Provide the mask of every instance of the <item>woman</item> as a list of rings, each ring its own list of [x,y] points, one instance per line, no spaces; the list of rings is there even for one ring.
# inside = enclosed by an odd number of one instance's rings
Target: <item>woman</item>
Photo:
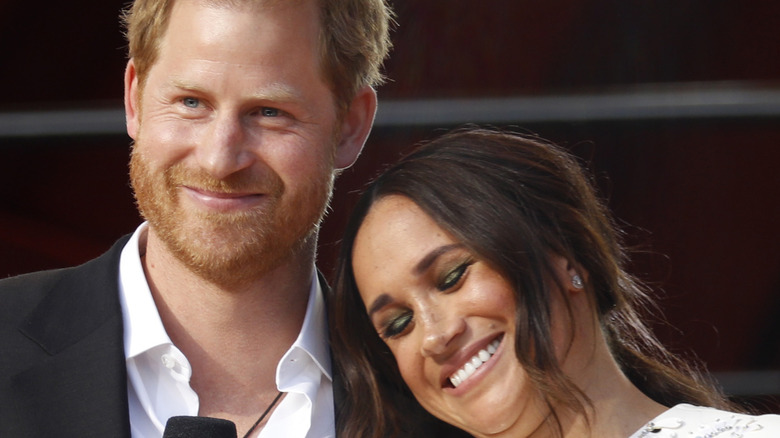
[[[484,130],[466,130],[450,134],[425,145],[382,174],[360,198],[346,231],[329,308],[334,358],[344,372],[348,396],[336,426],[344,436],[405,436],[423,417],[419,405],[438,418],[476,436],[656,437],[715,436],[724,431],[740,433],[746,438],[780,436],[780,416],[753,417],[689,405],[730,408],[721,394],[692,368],[665,351],[637,314],[648,304],[643,288],[624,268],[627,261],[615,225],[575,159],[554,145],[508,133]]]

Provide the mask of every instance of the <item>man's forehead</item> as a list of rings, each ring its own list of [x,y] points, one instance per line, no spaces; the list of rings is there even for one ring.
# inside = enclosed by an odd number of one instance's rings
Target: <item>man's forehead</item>
[[[178,1],[194,1],[207,6],[216,7],[254,8],[252,7],[263,8],[271,8],[296,7],[311,1],[316,2],[320,0],[175,0]]]

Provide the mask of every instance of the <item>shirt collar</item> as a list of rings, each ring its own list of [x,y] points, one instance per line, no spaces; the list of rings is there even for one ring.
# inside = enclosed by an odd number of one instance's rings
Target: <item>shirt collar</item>
[[[145,242],[149,224],[145,222],[138,227],[122,251],[120,262],[119,283],[119,293],[123,316],[124,332],[125,358],[129,359],[137,356],[158,346],[173,344],[166,332],[151,294],[141,262],[141,244]],[[291,376],[297,374],[301,367],[313,364],[330,380],[332,380],[331,359],[329,346],[325,304],[322,288],[314,268],[313,271],[306,313],[299,336],[277,366],[276,380],[280,388],[290,381]],[[298,360],[299,356],[305,360]]]
[[[276,375],[277,384],[280,389],[294,383],[290,380],[311,364],[315,365],[328,379],[332,381],[331,363],[325,305],[322,288],[315,270],[313,270],[308,302],[305,317],[298,337],[279,363]]]
[[[141,261],[141,243],[145,249],[145,243],[148,227],[148,223],[143,223],[136,230],[122,251],[120,262],[119,277],[119,293],[123,316],[125,355],[125,359],[130,359],[158,346],[172,343],[163,325],[148,285]]]

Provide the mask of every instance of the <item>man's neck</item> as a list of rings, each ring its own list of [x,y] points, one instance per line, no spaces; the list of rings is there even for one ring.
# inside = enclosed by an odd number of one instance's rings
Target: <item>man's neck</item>
[[[305,315],[313,272],[313,256],[298,257],[261,276],[237,283],[238,287],[224,287],[205,280],[191,271],[167,250],[164,244],[149,233],[146,240],[146,251],[142,253],[142,262],[147,280],[164,326],[173,343],[185,354],[193,369],[191,385],[200,398],[200,415],[221,417],[235,421],[240,431],[248,428],[276,395],[275,374],[278,362],[299,334]]]

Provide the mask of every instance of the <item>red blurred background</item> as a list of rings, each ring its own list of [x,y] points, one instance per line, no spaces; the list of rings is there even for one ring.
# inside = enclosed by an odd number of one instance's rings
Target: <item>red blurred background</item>
[[[668,325],[657,326],[661,338],[675,351],[699,357],[720,378],[728,391],[765,411],[780,411],[780,214],[780,125],[780,63],[778,55],[780,3],[729,0],[627,1],[564,0],[557,2],[510,0],[444,2],[401,0],[393,1],[398,16],[391,59],[386,63],[387,83],[379,89],[380,109],[376,125],[359,162],[339,178],[330,214],[321,233],[320,266],[329,276],[339,235],[357,192],[371,176],[411,145],[469,121],[537,133],[569,148],[589,164],[611,207],[626,229],[628,241],[639,249],[632,268],[656,287]],[[0,2],[0,276],[78,264],[98,255],[140,222],[128,185],[127,168],[129,139],[124,132],[121,100],[125,51],[118,18],[123,1],[13,2]]]

